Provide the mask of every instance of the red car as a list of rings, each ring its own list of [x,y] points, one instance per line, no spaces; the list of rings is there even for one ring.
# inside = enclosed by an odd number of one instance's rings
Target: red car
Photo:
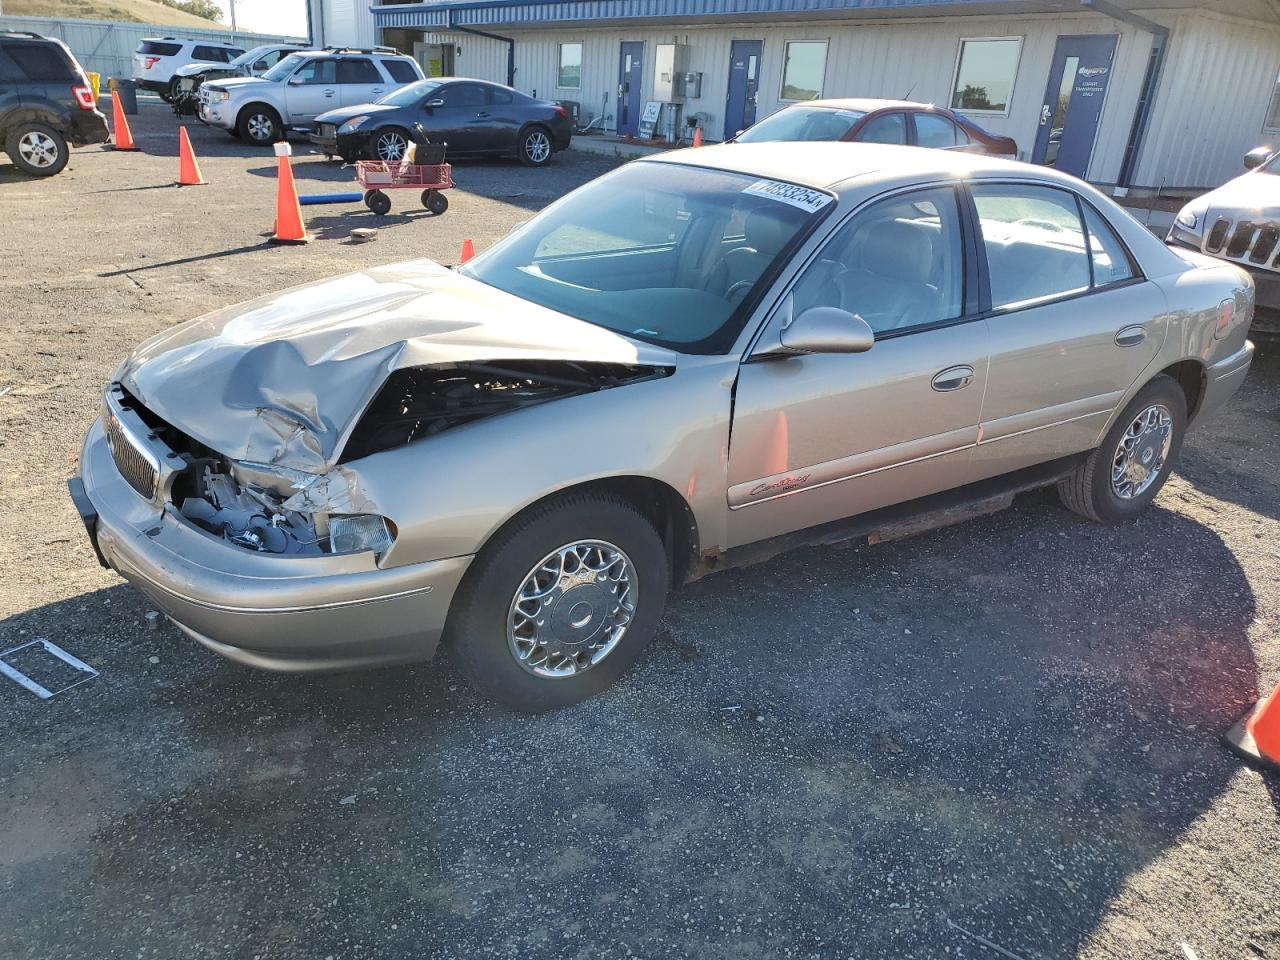
[[[890,100],[852,98],[807,101],[790,105],[736,135],[734,142],[795,141],[853,141],[909,145],[974,152],[1016,159],[1019,150],[1014,140],[988,132],[969,119],[949,109],[921,103]]]

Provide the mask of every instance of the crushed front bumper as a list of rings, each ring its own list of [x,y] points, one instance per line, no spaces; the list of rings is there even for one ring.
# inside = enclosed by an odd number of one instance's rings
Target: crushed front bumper
[[[129,486],[116,468],[100,420],[89,430],[81,453],[80,476],[70,483],[72,496],[101,560],[128,580],[188,635],[215,652],[242,663],[271,670],[314,671],[370,667],[426,659],[434,654],[444,628],[450,602],[472,557],[461,557],[385,569],[377,567],[371,553],[301,557],[258,553],[226,543],[192,526],[169,505],[146,500]]]

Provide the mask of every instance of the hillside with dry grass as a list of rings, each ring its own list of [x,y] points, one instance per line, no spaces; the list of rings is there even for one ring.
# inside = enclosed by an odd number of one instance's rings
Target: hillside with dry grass
[[[190,14],[154,0],[0,0],[0,11],[7,15],[77,18],[81,19],[123,21],[204,29],[228,29],[227,25]]]

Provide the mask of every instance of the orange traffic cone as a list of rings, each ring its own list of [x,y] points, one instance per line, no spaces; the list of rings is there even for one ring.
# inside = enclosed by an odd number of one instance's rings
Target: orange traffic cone
[[[459,261],[459,263],[466,263],[475,256],[475,251],[472,239],[468,238],[463,240]]]
[[[284,141],[274,144],[278,165],[277,213],[274,234],[268,242],[279,244],[304,244],[310,240],[302,220],[300,205],[290,163],[291,147]]]
[[[1256,703],[1253,708],[1232,727],[1223,738],[1226,745],[1244,759],[1256,765],[1280,772],[1280,686],[1269,695]]]
[[[702,146],[703,141],[702,138],[702,131],[700,127],[696,127],[693,137],[692,146],[696,148]]]
[[[181,126],[179,135],[180,145],[179,157],[180,167],[178,185],[202,185],[206,183],[202,176],[197,160],[194,154],[186,126]]]
[[[119,151],[134,151],[138,149],[133,140],[129,126],[122,107],[118,92],[113,90],[112,94],[113,104],[113,137],[114,141],[113,148]]]

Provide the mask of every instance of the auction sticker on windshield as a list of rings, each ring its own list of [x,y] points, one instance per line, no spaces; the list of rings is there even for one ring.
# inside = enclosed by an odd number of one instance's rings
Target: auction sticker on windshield
[[[793,184],[761,178],[744,189],[744,193],[768,197],[811,212],[816,212],[832,201],[832,197],[825,193]]]

